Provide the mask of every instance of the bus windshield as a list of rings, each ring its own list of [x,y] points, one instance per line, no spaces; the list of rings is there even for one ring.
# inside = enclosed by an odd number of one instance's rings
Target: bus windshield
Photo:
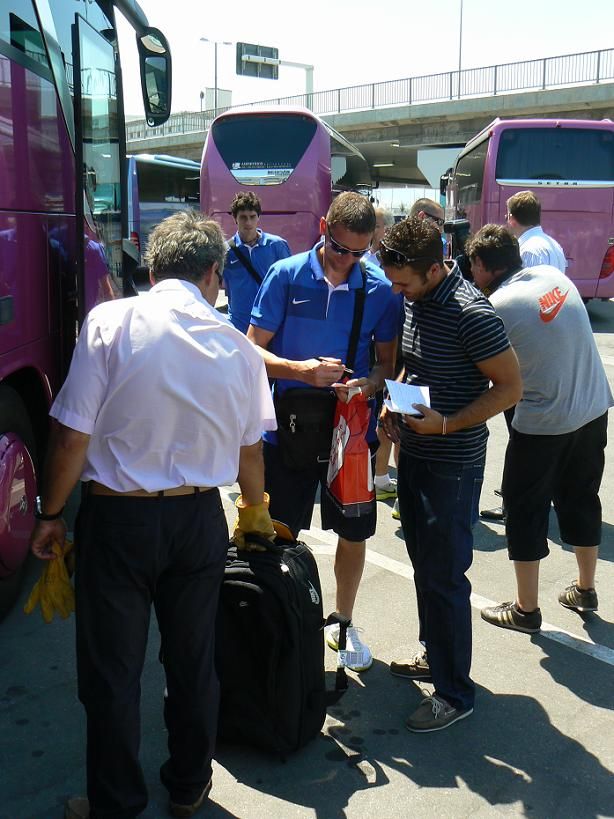
[[[614,183],[614,133],[608,131],[573,128],[510,128],[501,133],[496,166],[496,178],[501,181],[524,180],[559,180],[585,182],[602,182],[610,184]]]
[[[313,118],[297,115],[266,115],[258,118],[258,128],[253,128],[253,115],[247,114],[219,120],[211,128],[212,137],[226,166],[236,181],[244,185],[257,186],[280,184],[288,179],[307,149],[316,131],[316,122]],[[245,138],[246,127],[250,129],[250,139]]]

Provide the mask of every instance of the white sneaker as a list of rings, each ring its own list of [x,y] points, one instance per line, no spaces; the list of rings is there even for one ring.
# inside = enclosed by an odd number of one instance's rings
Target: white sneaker
[[[376,500],[380,501],[395,498],[397,497],[397,480],[389,476],[388,475],[386,483],[382,484],[378,484],[377,477],[374,482],[376,498]]]
[[[351,625],[347,629],[346,649],[343,653],[345,667],[355,672],[360,672],[365,671],[370,668],[373,662],[372,654],[369,648],[360,639],[357,628]],[[334,651],[338,651],[338,643],[340,627],[339,623],[333,623],[324,627],[325,640],[328,646]]]

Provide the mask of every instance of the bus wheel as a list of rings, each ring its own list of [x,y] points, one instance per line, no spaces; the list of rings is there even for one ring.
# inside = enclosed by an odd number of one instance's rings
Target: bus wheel
[[[18,595],[29,549],[29,537],[33,527],[36,492],[35,451],[35,439],[26,407],[17,392],[7,385],[0,385],[0,619],[8,612]]]

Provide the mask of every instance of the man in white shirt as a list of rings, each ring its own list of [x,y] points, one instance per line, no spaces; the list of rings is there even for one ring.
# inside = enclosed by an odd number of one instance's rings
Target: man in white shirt
[[[507,201],[507,221],[508,227],[518,240],[523,267],[527,268],[545,264],[555,267],[563,273],[566,271],[567,263],[563,250],[558,242],[544,232],[540,225],[541,217],[541,203],[532,191],[521,191],[510,197]]]
[[[150,235],[147,259],[153,287],[146,295],[99,304],[87,317],[74,352],[69,374],[50,411],[55,420],[31,548],[38,558],[52,559],[52,542],[64,543],[63,507],[79,478],[85,485],[75,529],[76,571],[75,579],[78,688],[87,716],[87,798],[70,799],[64,816],[70,819],[105,816],[137,817],[147,806],[147,790],[139,759],[140,727],[140,679],[144,662],[152,602],[158,619],[168,692],[165,707],[169,755],[159,774],[170,795],[169,809],[172,816],[192,816],[206,800],[211,787],[211,762],[216,736],[219,687],[213,664],[215,615],[228,546],[228,530],[217,487],[234,483],[238,473],[243,509],[261,511],[267,536],[273,531],[265,502],[261,431],[277,427],[263,361],[251,343],[213,308],[219,289],[225,257],[224,239],[218,225],[194,211],[183,211],[163,221]]]

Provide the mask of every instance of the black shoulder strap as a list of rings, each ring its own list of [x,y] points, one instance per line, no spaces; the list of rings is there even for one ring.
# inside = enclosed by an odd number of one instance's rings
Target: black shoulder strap
[[[353,320],[345,364],[347,368],[354,369],[354,362],[357,350],[360,332],[364,311],[364,306],[366,294],[366,264],[361,260],[360,266],[362,281],[362,285],[360,289],[356,291]]]
[[[237,258],[243,265],[255,281],[261,286],[263,279],[253,266],[250,259],[238,248],[234,239],[231,239],[228,243],[229,247],[233,250]]]

